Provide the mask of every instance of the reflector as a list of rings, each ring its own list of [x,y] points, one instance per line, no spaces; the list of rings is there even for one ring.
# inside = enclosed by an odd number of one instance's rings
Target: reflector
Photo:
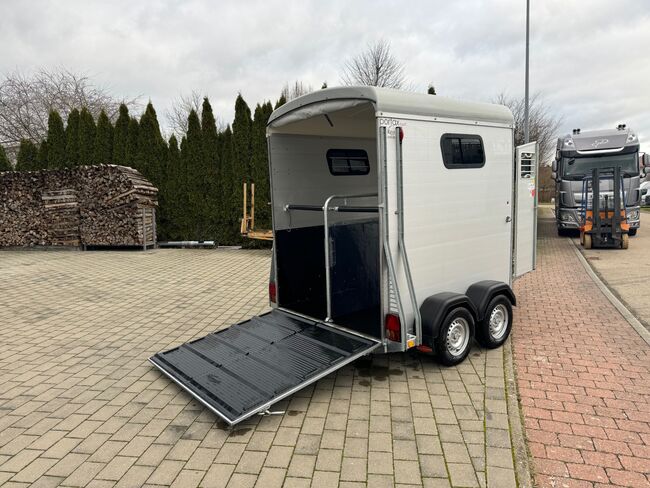
[[[401,342],[401,326],[400,321],[398,316],[389,313],[386,317],[386,334],[388,339],[392,341]]]

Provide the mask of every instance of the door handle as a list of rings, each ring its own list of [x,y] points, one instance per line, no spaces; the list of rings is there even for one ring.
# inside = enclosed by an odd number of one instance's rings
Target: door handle
[[[511,222],[511,218],[510,216],[506,216],[505,221],[507,223]]]

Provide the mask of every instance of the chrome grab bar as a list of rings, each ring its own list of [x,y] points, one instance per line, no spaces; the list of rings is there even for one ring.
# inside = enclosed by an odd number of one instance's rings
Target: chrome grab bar
[[[330,207],[331,202],[336,199],[349,199],[372,197],[378,197],[377,193],[362,193],[364,194],[342,195],[330,195],[326,200],[322,208],[324,216],[324,235],[325,257],[326,296],[327,310],[325,321],[329,323],[333,322],[332,313],[331,292],[331,288],[330,251],[331,253],[330,244],[329,219],[328,216],[330,211],[339,211],[337,207]]]

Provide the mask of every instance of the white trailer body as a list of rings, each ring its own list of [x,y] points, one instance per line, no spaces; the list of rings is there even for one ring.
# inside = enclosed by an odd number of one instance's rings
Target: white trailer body
[[[368,87],[326,89],[296,99],[274,111],[267,128],[274,241],[273,263],[269,290],[273,311],[151,358],[154,364],[228,422],[236,423],[362,355],[375,351],[395,352],[417,347],[422,351],[435,351],[444,364],[455,364],[465,359],[474,336],[486,347],[497,347],[505,341],[512,326],[512,278],[534,268],[536,201],[536,144],[514,152],[512,113],[504,106],[462,102],[435,96]],[[267,367],[274,373],[257,380],[251,372]],[[241,389],[250,391],[250,398],[223,398]],[[322,364],[306,374],[303,365],[319,360]]]

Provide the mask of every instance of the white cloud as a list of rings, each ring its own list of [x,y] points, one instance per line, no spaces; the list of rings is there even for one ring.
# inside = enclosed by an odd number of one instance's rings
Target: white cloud
[[[517,0],[412,1],[405,3],[382,1],[277,2],[267,1],[210,2],[206,1],[76,1],[56,2],[23,0],[3,3],[0,9],[0,72],[62,65],[88,74],[119,96],[141,95],[152,100],[161,116],[176,96],[196,90],[210,95],[217,115],[231,121],[235,96],[240,90],[250,105],[269,99],[276,100],[283,83],[298,79],[318,88],[325,79],[330,86],[337,84],[343,61],[380,37],[390,41],[396,55],[405,62],[407,74],[417,88],[424,90],[433,81],[439,94],[460,98],[489,100],[502,90],[517,97],[523,93],[525,1]],[[650,3],[645,0],[590,0],[547,0],[531,4],[531,91],[541,93],[554,111],[564,117],[563,131],[608,127],[624,121],[639,132],[644,147],[650,152],[650,35]]]

